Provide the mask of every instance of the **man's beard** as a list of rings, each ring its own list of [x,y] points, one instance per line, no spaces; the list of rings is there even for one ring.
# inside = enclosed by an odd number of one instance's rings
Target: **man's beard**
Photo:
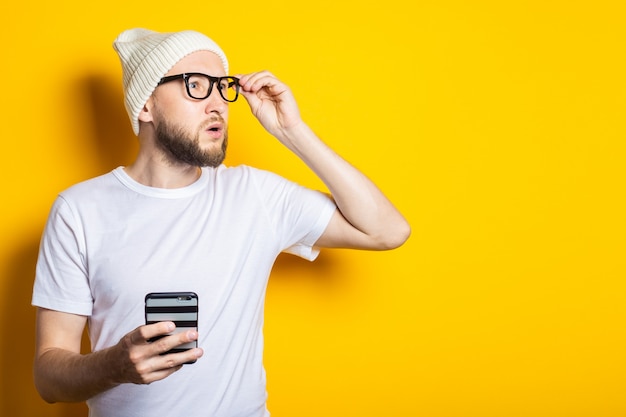
[[[228,133],[226,124],[222,118],[213,118],[208,123],[214,122],[217,120],[223,123],[224,129],[224,136],[221,149],[217,150],[203,150],[200,146],[200,132],[205,131],[203,126],[194,136],[181,126],[176,126],[162,118],[156,127],[156,135],[157,145],[166,153],[166,157],[169,162],[173,164],[179,164],[181,163],[201,167],[216,167],[220,165],[225,158],[228,141]]]

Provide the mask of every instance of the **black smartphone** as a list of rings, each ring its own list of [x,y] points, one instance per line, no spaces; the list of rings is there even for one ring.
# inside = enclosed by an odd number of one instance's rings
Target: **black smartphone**
[[[171,321],[175,323],[176,329],[170,334],[174,334],[190,330],[198,330],[198,297],[196,293],[192,292],[156,292],[145,295],[145,318],[146,324],[151,324],[164,321]],[[163,354],[182,352],[189,349],[197,347],[197,341],[187,343],[183,344]],[[165,336],[164,334],[149,341],[153,341]],[[187,363],[194,363],[195,361]]]

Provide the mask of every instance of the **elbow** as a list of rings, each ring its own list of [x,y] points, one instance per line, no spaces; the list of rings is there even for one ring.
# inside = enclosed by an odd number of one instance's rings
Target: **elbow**
[[[46,403],[51,404],[55,404],[57,401],[50,396],[46,395],[42,391],[38,390],[40,396]]]
[[[377,249],[380,250],[390,250],[395,249],[403,245],[407,241],[411,234],[411,228],[407,221],[403,219],[403,221],[398,223],[393,229],[392,231],[388,230],[381,237],[378,242]]]
[[[47,403],[52,404],[60,401],[58,397],[55,394],[55,385],[54,381],[50,380],[46,371],[47,369],[47,364],[39,357],[35,359],[33,366],[33,379],[34,385],[40,397]]]
[[[45,384],[43,383],[38,379],[36,374],[35,373],[34,384],[36,389],[39,395],[45,402],[49,404],[53,404],[57,402],[57,401],[53,394],[49,390],[45,388]]]

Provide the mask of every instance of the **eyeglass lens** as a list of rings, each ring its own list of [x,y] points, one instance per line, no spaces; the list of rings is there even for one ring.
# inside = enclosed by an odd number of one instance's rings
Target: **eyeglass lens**
[[[214,83],[217,89],[224,100],[231,102],[237,99],[239,91],[239,86],[237,78],[228,76],[224,77],[212,77],[202,74],[191,74],[186,80],[188,92],[191,97],[198,99],[202,99],[207,98],[210,94]]]

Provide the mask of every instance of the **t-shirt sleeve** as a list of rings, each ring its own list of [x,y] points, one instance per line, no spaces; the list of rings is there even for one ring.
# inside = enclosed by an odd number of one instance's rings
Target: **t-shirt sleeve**
[[[316,222],[314,222],[309,232],[301,239],[297,242],[286,248],[284,252],[296,255],[308,260],[313,261],[319,254],[319,248],[314,246],[315,243],[324,232],[336,208],[334,204],[327,196],[318,192],[314,192],[320,196],[318,217]]]
[[[313,245],[324,232],[336,208],[335,204],[329,196],[322,192],[310,189],[285,179],[275,174],[265,171],[255,170],[257,175],[255,175],[258,187],[266,208],[266,214],[274,226],[277,236],[283,247],[282,251],[296,255],[311,261],[319,255],[319,249]]]
[[[59,196],[55,201],[51,210],[41,239],[32,299],[32,304],[39,307],[76,314],[88,316],[92,314],[92,298],[88,283],[87,267],[85,263],[83,234],[80,223],[63,197]]]

